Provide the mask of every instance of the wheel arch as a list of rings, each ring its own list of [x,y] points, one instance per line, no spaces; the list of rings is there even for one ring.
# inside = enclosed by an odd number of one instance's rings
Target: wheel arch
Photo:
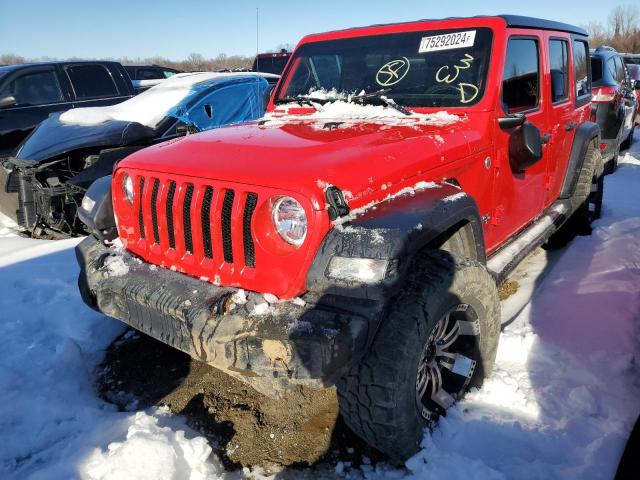
[[[422,251],[440,249],[448,251],[453,254],[486,263],[486,256],[480,216],[475,199],[456,186],[446,183],[416,192],[412,195],[402,195],[391,200],[379,203],[354,219],[343,223],[336,223],[324,239],[307,274],[307,288],[311,291],[370,299],[383,299],[398,288],[412,260]],[[386,278],[378,284],[350,284],[339,279],[328,279],[329,264],[334,256],[388,260],[389,264]]]
[[[590,144],[595,148],[599,148],[600,128],[595,122],[583,122],[577,129],[574,137],[568,162],[559,198],[562,199],[569,199],[573,194]]]

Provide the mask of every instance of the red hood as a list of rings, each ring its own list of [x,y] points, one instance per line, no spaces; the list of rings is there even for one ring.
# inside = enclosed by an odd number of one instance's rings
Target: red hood
[[[394,120],[393,126],[386,123],[341,123],[324,120],[264,121],[222,128],[163,143],[137,152],[123,160],[119,166],[130,168],[269,187],[298,192],[311,200],[314,208],[323,209],[322,191],[327,184],[336,185],[344,192],[351,208],[356,208],[379,196],[383,196],[412,183],[413,177],[482,150],[490,145],[491,138],[488,132],[489,114],[484,112],[473,112],[461,117],[460,121],[443,126],[418,124],[409,117],[405,120]],[[434,172],[433,181],[442,180]]]

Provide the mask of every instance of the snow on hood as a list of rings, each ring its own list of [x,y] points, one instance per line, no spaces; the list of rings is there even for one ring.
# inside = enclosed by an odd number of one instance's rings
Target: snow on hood
[[[112,120],[136,122],[154,129],[166,117],[169,111],[198,89],[198,84],[206,83],[212,85],[233,78],[245,76],[265,76],[251,72],[224,73],[203,72],[199,73],[181,74],[175,75],[144,92],[130,99],[116,105],[101,107],[91,107],[72,109],[65,112],[60,116],[60,120],[63,124],[88,126],[97,125]]]
[[[328,103],[314,103],[310,105],[306,102],[293,102],[278,105],[275,110],[267,113],[264,118],[264,125],[275,126],[292,120],[311,121],[340,121],[347,124],[361,122],[390,124],[446,126],[463,120],[460,116],[451,114],[444,110],[429,114],[414,112],[409,116],[396,109],[388,106],[362,104],[351,101],[354,95],[334,90],[314,90],[306,98],[311,99],[317,99]],[[300,108],[316,108],[314,113],[298,113]]]

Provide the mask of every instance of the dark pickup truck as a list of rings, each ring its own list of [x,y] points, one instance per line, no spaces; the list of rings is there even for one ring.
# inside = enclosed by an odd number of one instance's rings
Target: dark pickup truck
[[[102,106],[116,104],[136,94],[127,73],[122,65],[116,62],[100,61],[73,62],[53,62],[0,66],[0,157],[9,155],[34,128],[51,113],[79,107]]]

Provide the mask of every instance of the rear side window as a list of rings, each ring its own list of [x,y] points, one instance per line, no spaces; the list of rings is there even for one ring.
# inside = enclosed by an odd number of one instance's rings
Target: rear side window
[[[594,84],[602,81],[603,73],[603,64],[601,59],[596,57],[591,57],[591,62],[592,80]]]
[[[590,95],[591,91],[591,87],[589,75],[589,51],[587,42],[579,40],[573,40],[573,53],[574,75],[576,86],[576,97],[581,98],[579,97]]]
[[[103,65],[77,65],[73,66],[69,66],[66,70],[71,81],[77,98],[81,99],[103,97],[117,96],[118,92],[117,88],[108,70]]]
[[[568,58],[568,45],[567,41],[561,40],[550,40],[549,44],[550,66],[551,88],[552,102],[557,102],[568,99],[569,93],[569,78],[568,73],[569,69]]]
[[[616,80],[620,83],[625,83],[626,81],[626,74],[624,65],[621,57],[615,57],[616,59]]]
[[[503,78],[503,86],[502,99],[507,113],[514,113],[531,109],[538,105],[540,88],[539,81],[539,52],[538,43],[535,39],[521,38],[511,38],[508,43],[505,67]]]
[[[24,74],[12,81],[0,94],[0,96],[10,95],[16,98],[17,105],[41,105],[51,103],[56,103],[64,101],[64,97],[59,84],[57,76],[54,71],[44,71]]]

